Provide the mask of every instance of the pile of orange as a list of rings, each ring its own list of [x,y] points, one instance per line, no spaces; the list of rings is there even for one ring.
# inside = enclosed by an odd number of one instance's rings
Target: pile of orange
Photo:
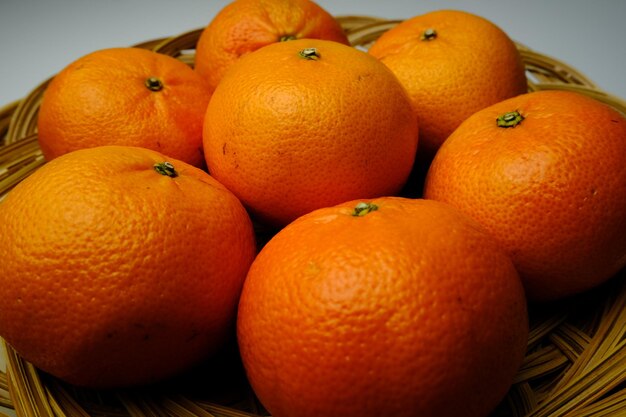
[[[527,92],[524,67],[514,43],[492,21],[461,11],[439,11],[413,17],[382,35],[366,53],[351,46],[336,19],[310,0],[235,0],[213,18],[198,40],[194,69],[173,58],[134,47],[96,51],[74,62],[57,75],[45,92],[38,120],[39,143],[48,163],[16,187],[0,204],[0,335],[28,360],[46,372],[79,386],[116,387],[151,383],[190,369],[236,339],[252,389],[274,417],[339,416],[485,416],[503,399],[524,356],[528,333],[527,301],[548,302],[584,291],[603,283],[626,264],[626,120],[620,113],[592,99],[568,92]],[[267,244],[257,231],[272,233]]]

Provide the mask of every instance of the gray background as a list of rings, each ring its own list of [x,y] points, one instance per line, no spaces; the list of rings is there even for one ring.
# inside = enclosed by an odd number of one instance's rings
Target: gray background
[[[104,0],[0,0],[0,106],[22,98],[32,89],[75,59],[96,49],[118,46],[127,46],[147,40],[175,35],[206,26],[211,19],[230,0]],[[482,0],[451,1],[417,0],[358,1],[353,0],[318,0],[319,4],[334,15],[366,15],[394,19],[406,18],[433,10],[449,8],[469,11],[490,19],[501,27],[515,40],[539,52],[555,57],[576,68],[607,91],[622,98],[626,99],[626,21],[626,0],[548,0],[544,1]],[[4,366],[4,359],[0,357],[0,367]]]
[[[21,98],[40,83],[77,58],[96,49],[117,46],[128,46],[142,41],[175,35],[204,26],[230,0],[105,0],[0,0],[0,106]],[[368,15],[394,19],[405,18],[437,9],[454,8],[477,13],[491,20],[500,26],[514,39],[537,51],[557,58],[576,68],[607,91],[622,98],[626,98],[626,84],[624,80],[626,67],[626,0],[548,0],[544,1],[482,0],[448,1],[408,0],[367,1],[347,0],[318,0],[320,5],[335,15]]]

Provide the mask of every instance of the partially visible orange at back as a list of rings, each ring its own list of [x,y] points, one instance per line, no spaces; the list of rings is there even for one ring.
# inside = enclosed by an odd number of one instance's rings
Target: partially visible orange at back
[[[307,0],[235,0],[220,11],[203,31],[196,47],[195,65],[197,70],[209,83],[211,90],[215,88],[228,68],[240,57],[269,44],[281,41],[306,38],[323,39],[348,44],[347,38],[338,22],[326,11],[313,1]]]
[[[406,88],[412,100],[420,125],[420,155],[429,160],[443,142],[463,120],[478,110],[505,99],[528,91],[524,66],[514,43],[501,29],[487,19],[465,12],[450,10],[443,10],[416,16],[403,22],[385,33],[374,43],[369,52],[379,59],[393,71]]]
[[[73,150],[105,145],[120,145],[144,147],[196,166],[201,166],[203,162],[202,143],[202,122],[210,97],[207,85],[195,71],[181,61],[169,56],[138,48],[112,48],[93,52],[76,60],[56,75],[45,91],[38,118],[39,143],[46,159],[50,160]]]

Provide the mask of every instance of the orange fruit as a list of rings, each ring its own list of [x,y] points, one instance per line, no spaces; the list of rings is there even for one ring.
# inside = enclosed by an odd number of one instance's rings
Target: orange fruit
[[[196,47],[195,68],[208,82],[212,92],[225,73],[240,57],[270,44],[283,41],[306,38],[323,39],[349,44],[348,40],[341,27],[334,17],[316,3],[309,0],[235,0],[222,9],[202,31]]]
[[[412,168],[418,140],[416,119],[404,90],[392,73],[382,64],[364,52],[332,41],[316,40],[293,40],[267,46],[242,58],[226,75],[214,93],[205,117],[204,136],[205,157],[211,174],[237,195],[257,218],[268,224],[283,225],[309,211],[353,199],[395,194],[404,184]]]
[[[182,62],[169,56],[138,48],[113,48],[96,51],[76,60],[55,76],[45,91],[38,118],[39,143],[46,159],[50,160],[71,151],[91,147],[107,145],[119,145],[145,147],[196,166],[201,166],[204,162],[202,148],[202,127],[203,119],[210,97],[206,83],[195,71]]]
[[[296,220],[277,233],[261,251],[253,263],[246,279],[239,306],[237,333],[243,363],[252,386],[261,401],[274,417],[339,416],[345,417],[392,416],[483,417],[498,404],[509,388],[525,352],[528,328],[525,298],[520,280],[509,257],[478,224],[445,204],[425,200],[386,197],[367,201],[359,200],[317,210]]]
[[[412,17],[386,32],[373,44],[369,51],[391,69],[408,91],[420,124],[420,159],[430,160],[438,148],[461,122],[476,111],[503,100],[527,92],[524,64],[514,43],[507,34],[492,22],[479,16],[465,12],[452,10],[440,10]]]
[[[251,221],[240,202],[227,190],[204,171],[153,151],[141,148],[111,146],[85,149],[66,154],[45,165],[14,188],[0,205],[0,329],[0,335],[26,359],[45,371],[77,385],[105,387],[150,383],[183,370],[218,350],[234,332],[234,317],[242,284],[256,251]]]
[[[574,294],[595,286],[609,278],[626,264],[626,133],[626,120],[621,114],[599,101],[572,92],[542,91],[522,95],[486,108],[467,119],[441,147],[430,168],[425,185],[425,197],[449,203],[480,222],[503,246],[513,259],[524,281],[529,297],[536,300],[549,300]]]

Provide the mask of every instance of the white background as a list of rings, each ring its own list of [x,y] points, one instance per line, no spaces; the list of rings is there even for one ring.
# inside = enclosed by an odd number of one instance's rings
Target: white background
[[[152,39],[172,36],[206,26],[212,18],[230,0],[0,0],[0,107],[23,97],[39,84],[79,57],[94,50],[109,47],[130,45]],[[626,0],[517,0],[469,0],[463,1],[405,0],[367,1],[345,0],[318,0],[319,4],[334,15],[365,15],[396,19],[402,19],[434,10],[448,8],[470,11],[487,18],[499,25],[514,39],[539,52],[555,57],[579,70],[608,92],[626,100]]]
[[[171,36],[206,26],[210,20],[230,0],[0,0],[0,106],[21,98],[40,83],[80,56],[97,49],[116,46],[126,46],[152,39]],[[378,1],[336,0],[318,0],[319,4],[334,15],[367,15],[395,19],[400,19],[438,9],[455,8],[477,13],[493,21],[501,27],[514,39],[537,51],[557,58],[577,69],[607,91],[622,98],[626,98],[626,0],[467,0],[463,1],[393,0]]]

